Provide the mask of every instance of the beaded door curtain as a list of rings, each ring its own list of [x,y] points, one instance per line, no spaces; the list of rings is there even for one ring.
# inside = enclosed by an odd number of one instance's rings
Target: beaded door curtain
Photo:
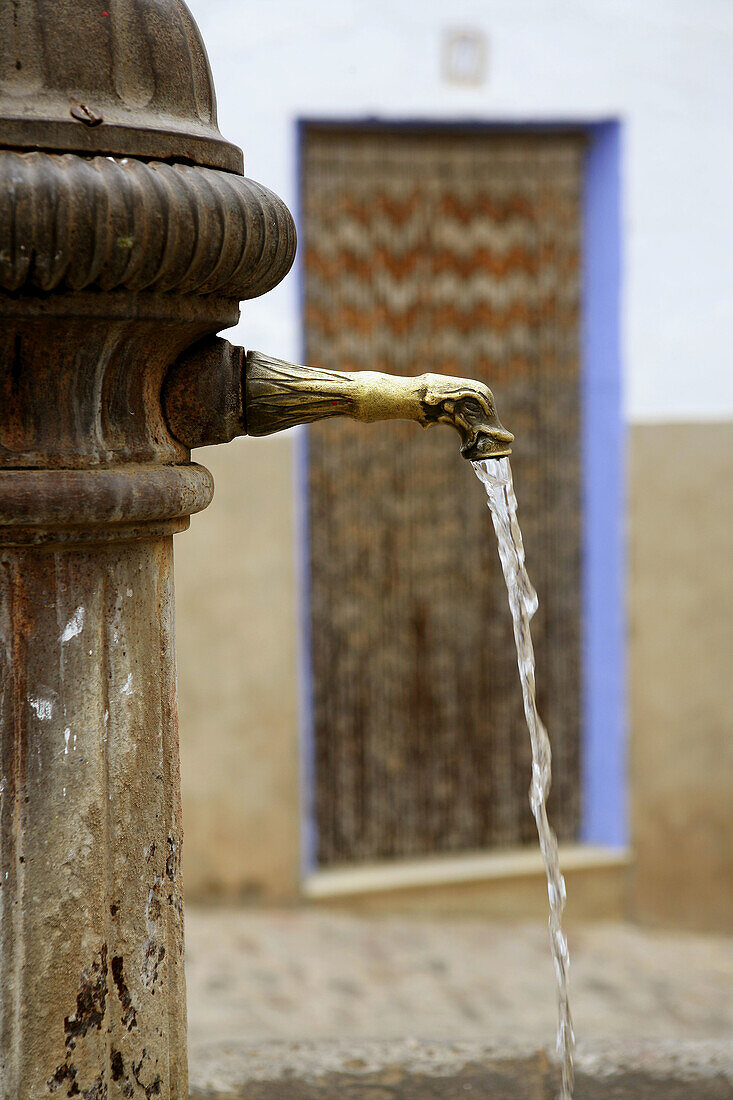
[[[577,839],[580,818],[581,566],[580,370],[579,357],[581,213],[584,140],[574,133],[356,127],[315,124],[304,127],[301,165],[304,262],[304,316],[307,362],[337,369],[373,369],[405,374],[440,372],[483,379],[493,388],[502,420],[517,436],[512,460],[529,567],[541,601],[533,627],[537,655],[539,704],[553,743],[552,821],[561,840]],[[471,469],[458,455],[452,433],[395,422],[371,427],[338,420],[308,429],[309,585],[317,858],[319,866],[536,843],[527,797],[531,766],[509,617],[489,514]]]

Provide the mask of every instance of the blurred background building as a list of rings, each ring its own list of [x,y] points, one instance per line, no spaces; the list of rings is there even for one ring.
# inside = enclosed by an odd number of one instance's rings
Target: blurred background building
[[[338,368],[446,372],[483,378],[493,387],[502,419],[517,437],[513,462],[529,566],[541,599],[535,627],[540,701],[556,753],[551,815],[564,847],[573,910],[715,929],[733,925],[733,730],[728,687],[733,651],[733,371],[733,217],[730,209],[733,10],[725,0],[520,0],[439,2],[189,0],[208,47],[217,85],[221,131],[245,150],[245,169],[280,193],[297,217],[300,245],[296,269],[278,290],[245,306],[236,338],[249,348]],[[274,902],[309,898],[390,907],[449,907],[511,915],[545,910],[546,896],[527,799],[529,751],[493,534],[480,487],[448,436],[398,424],[367,428],[334,422],[267,440],[241,440],[197,455],[216,475],[216,501],[177,543],[178,639],[187,896]]]

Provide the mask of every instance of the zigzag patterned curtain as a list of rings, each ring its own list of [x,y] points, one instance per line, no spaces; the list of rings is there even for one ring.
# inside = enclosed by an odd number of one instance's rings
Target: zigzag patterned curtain
[[[541,600],[535,623],[539,700],[554,746],[553,822],[562,841],[577,838],[580,810],[580,647],[579,274],[583,140],[572,134],[332,127],[313,125],[305,130],[302,167],[305,261],[305,326],[308,361],[337,369],[372,369],[411,374],[433,371],[481,378],[493,386],[502,420],[517,436],[513,463],[529,567]],[[530,761],[509,618],[490,519],[479,483],[458,453],[452,433],[395,423],[370,427],[332,420],[309,431],[310,590],[318,857],[319,865],[535,843],[534,829],[527,803]]]

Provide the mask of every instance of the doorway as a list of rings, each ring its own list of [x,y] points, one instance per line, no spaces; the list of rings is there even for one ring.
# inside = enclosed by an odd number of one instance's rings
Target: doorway
[[[581,132],[436,127],[305,124],[302,133],[302,216],[305,350],[308,361],[336,369],[375,369],[410,375],[431,371],[481,378],[495,390],[501,419],[517,436],[512,462],[530,571],[541,598],[533,629],[538,665],[538,699],[553,740],[552,820],[561,841],[578,840],[581,814],[581,648],[580,273],[584,136]],[[308,429],[309,626],[317,863],[322,867],[400,857],[502,848],[534,842],[535,832],[526,797],[531,767],[508,610],[483,491],[459,455],[452,433],[395,423],[371,427],[333,420]]]

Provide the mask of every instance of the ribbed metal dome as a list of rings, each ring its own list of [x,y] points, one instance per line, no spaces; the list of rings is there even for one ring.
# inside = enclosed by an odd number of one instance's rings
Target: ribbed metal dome
[[[197,27],[183,0],[0,0],[0,147],[135,156],[165,160],[183,160],[239,173],[243,171],[242,151],[222,138],[217,126],[215,93],[207,55]]]

